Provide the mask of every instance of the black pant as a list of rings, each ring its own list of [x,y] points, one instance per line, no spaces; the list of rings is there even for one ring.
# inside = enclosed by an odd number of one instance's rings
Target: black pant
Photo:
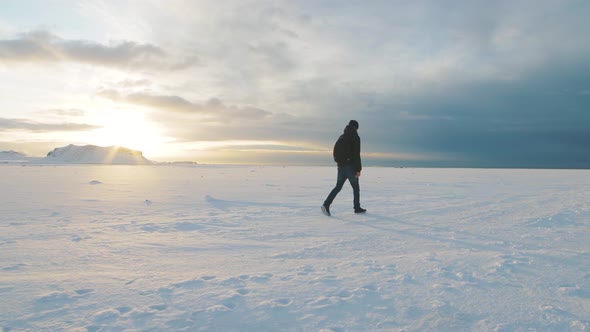
[[[352,165],[338,166],[337,183],[333,190],[329,194],[324,203],[327,206],[331,205],[333,201],[337,195],[341,190],[344,184],[348,179],[353,189],[353,200],[354,208],[360,208],[360,191],[359,180],[356,176],[355,177],[356,173]]]

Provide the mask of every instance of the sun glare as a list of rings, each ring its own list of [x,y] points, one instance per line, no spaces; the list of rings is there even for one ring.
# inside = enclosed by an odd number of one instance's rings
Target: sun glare
[[[108,112],[103,118],[102,128],[93,131],[89,140],[94,144],[102,146],[119,146],[135,150],[142,151],[145,156],[149,157],[162,154],[163,146],[165,139],[161,134],[160,128],[154,123],[146,120],[142,112],[124,111],[122,112]]]

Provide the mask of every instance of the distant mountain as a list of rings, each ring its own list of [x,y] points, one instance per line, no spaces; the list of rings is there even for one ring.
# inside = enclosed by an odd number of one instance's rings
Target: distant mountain
[[[28,161],[29,157],[21,153],[14,151],[0,151],[0,162],[6,163],[9,162],[24,162]]]
[[[110,164],[133,165],[140,165],[153,164],[150,160],[146,159],[141,152],[122,147],[113,146],[107,147],[103,147],[91,145],[80,146],[72,145],[57,148],[48,153],[47,156],[40,160],[41,163],[56,163],[79,164]]]

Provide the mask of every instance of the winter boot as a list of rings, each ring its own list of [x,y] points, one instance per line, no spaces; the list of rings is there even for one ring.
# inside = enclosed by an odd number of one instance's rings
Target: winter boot
[[[321,209],[324,215],[328,216],[332,216],[331,215],[329,208],[329,204],[328,206],[325,202],[321,207]]]
[[[354,212],[358,214],[359,213],[365,213],[366,211],[366,209],[364,209],[359,206],[360,207],[355,207],[354,210]]]

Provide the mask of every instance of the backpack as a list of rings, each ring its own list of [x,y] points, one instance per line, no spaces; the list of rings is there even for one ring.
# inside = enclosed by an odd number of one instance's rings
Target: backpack
[[[351,158],[350,148],[350,144],[349,141],[343,134],[336,142],[333,149],[333,156],[336,163],[341,164],[345,163],[350,162]]]

